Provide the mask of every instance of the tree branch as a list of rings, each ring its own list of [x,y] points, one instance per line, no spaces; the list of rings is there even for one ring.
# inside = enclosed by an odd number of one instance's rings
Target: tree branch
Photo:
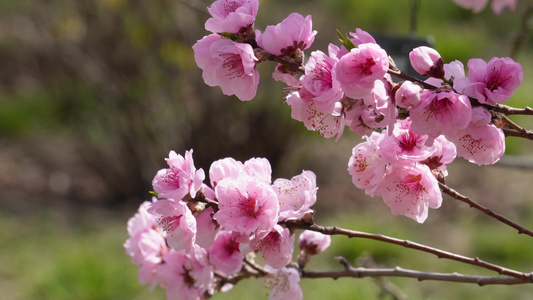
[[[401,79],[403,79],[418,83],[419,84],[426,89],[433,90],[437,89],[438,88],[434,86],[423,81],[419,79],[408,75],[400,70],[394,66],[391,68],[389,68],[388,73]]]
[[[432,254],[440,258],[452,260],[476,266],[496,272],[500,274],[511,276],[527,282],[533,282],[533,273],[525,273],[510,269],[478,259],[478,257],[472,258],[449,252],[413,242],[408,240],[404,240],[379,234],[370,233],[345,229],[334,226],[322,226],[312,223],[308,223],[297,220],[295,221],[288,221],[280,222],[284,225],[289,228],[307,229],[329,235],[343,235],[352,238],[362,238],[369,239],[397,245],[416,250]]]
[[[439,186],[444,193],[455,199],[463,202],[468,204],[469,206],[478,210],[489,216],[494,218],[499,221],[513,228],[517,229],[519,234],[525,234],[533,237],[533,231],[523,227],[513,222],[502,215],[494,212],[490,209],[483,206],[479,204],[467,197],[458,193],[458,192],[447,186],[439,182]]]
[[[526,106],[526,108],[521,109],[508,106],[507,105],[497,104],[498,105],[486,107],[489,109],[496,112],[499,112],[505,115],[533,115],[533,108]]]
[[[529,130],[519,131],[512,129],[506,128],[502,128],[503,131],[505,136],[508,137],[519,137],[524,138],[529,140],[533,140],[533,130]]]
[[[458,273],[446,273],[424,272],[415,270],[405,269],[400,267],[390,268],[372,268],[354,267],[349,264],[345,258],[339,257],[336,259],[344,266],[344,270],[326,271],[301,270],[302,278],[329,278],[336,279],[344,277],[360,278],[367,277],[377,278],[378,277],[400,277],[415,278],[419,281],[430,280],[451,282],[472,283],[482,286],[487,285],[511,285],[531,283],[529,279],[522,279],[511,276],[484,276],[466,275]]]

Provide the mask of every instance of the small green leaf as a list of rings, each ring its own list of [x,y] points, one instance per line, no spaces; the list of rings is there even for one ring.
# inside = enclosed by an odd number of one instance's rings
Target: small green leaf
[[[236,41],[238,38],[239,37],[235,34],[226,32],[221,32],[223,33],[217,33],[221,36],[231,39],[232,41]]]
[[[354,48],[356,48],[356,46],[352,41],[347,38],[347,36],[343,36],[338,29],[336,31],[339,37],[340,42],[345,46],[345,48],[349,51]]]
[[[149,191],[149,194],[153,195],[157,197],[158,195],[158,193],[154,191]]]

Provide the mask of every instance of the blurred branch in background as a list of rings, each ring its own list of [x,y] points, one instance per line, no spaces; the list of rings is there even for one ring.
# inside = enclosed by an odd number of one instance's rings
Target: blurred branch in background
[[[8,108],[26,102],[29,110],[18,117],[22,125],[14,129],[5,117],[0,123],[1,136],[10,136],[13,147],[21,147],[20,140],[34,141],[19,151],[31,158],[34,168],[43,167],[38,180],[44,181],[59,170],[69,184],[65,196],[71,202],[118,204],[129,202],[137,204],[147,196],[153,174],[165,164],[163,159],[171,149],[181,152],[192,147],[201,164],[229,153],[246,153],[241,156],[264,155],[275,161],[281,157],[291,131],[279,130],[283,123],[266,108],[243,112],[241,120],[234,120],[235,110],[228,104],[234,100],[204,86],[190,47],[204,31],[206,5],[198,1],[175,1],[77,0],[68,2],[52,0],[33,3],[12,1],[10,9],[2,10],[0,42],[0,55],[5,65],[0,72],[0,109],[3,115],[14,114]],[[4,190],[26,189],[14,180],[12,186],[0,186]],[[26,197],[46,198],[46,188],[42,188],[37,195],[27,194]],[[0,169],[0,180],[12,176],[6,169]],[[53,149],[46,154],[41,149],[55,143]],[[65,163],[65,156],[73,156],[71,163]],[[84,186],[87,193],[80,193],[80,186]],[[56,199],[58,195],[52,193],[50,197]],[[269,125],[278,128],[266,130]],[[253,132],[245,128],[255,128]],[[3,197],[13,197],[7,193]]]

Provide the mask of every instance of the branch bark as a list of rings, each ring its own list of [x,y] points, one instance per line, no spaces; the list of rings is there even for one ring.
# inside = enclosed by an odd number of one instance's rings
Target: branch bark
[[[444,193],[457,200],[467,203],[470,207],[474,208],[491,217],[513,228],[517,229],[519,234],[525,234],[533,237],[533,231],[530,230],[519,225],[508,219],[502,215],[494,212],[490,209],[481,205],[467,197],[458,193],[458,192],[451,188],[439,182],[439,186]]]
[[[397,245],[423,252],[429,253],[441,258],[452,260],[494,271],[500,274],[510,276],[525,281],[533,283],[533,273],[525,273],[510,269],[479,259],[478,257],[472,258],[453,253],[410,241],[387,236],[381,234],[377,234],[345,229],[334,226],[322,226],[312,223],[306,223],[298,220],[296,221],[286,221],[281,223],[289,228],[307,229],[329,235],[342,235],[351,238],[362,238],[369,239]]]
[[[511,276],[484,276],[468,275],[457,273],[446,273],[424,272],[416,270],[405,269],[400,267],[390,268],[373,268],[353,267],[343,258],[341,257],[336,259],[345,267],[344,270],[326,271],[301,270],[302,278],[329,278],[336,279],[346,277],[359,278],[370,277],[374,278],[383,277],[398,277],[415,278],[419,281],[429,280],[440,281],[464,283],[472,283],[480,286],[489,285],[511,285],[531,283],[528,279],[521,279]]]

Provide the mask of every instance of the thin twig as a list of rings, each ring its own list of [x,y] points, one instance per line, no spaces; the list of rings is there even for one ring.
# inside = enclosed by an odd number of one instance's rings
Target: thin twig
[[[396,300],[407,300],[408,298],[406,294],[400,288],[385,277],[375,277],[374,279],[381,288],[383,292],[381,293],[390,295]],[[378,268],[378,266],[370,256],[363,256],[359,258],[361,258],[361,263],[357,267],[362,267],[367,269],[370,268]],[[343,257],[336,257],[337,261],[342,264],[341,260],[344,259],[345,262],[348,263]]]
[[[525,42],[529,30],[531,26],[531,17],[533,13],[533,4],[528,3],[527,8],[522,16],[521,25],[519,30],[514,39],[513,44],[511,51],[511,57],[515,59]]]
[[[400,70],[396,68],[392,69],[393,68],[389,68],[388,73],[401,79],[403,79],[418,83],[426,89],[434,90],[438,88],[434,86],[423,81],[419,79],[408,75]]]
[[[321,271],[301,270],[302,278],[329,278],[336,279],[344,277],[360,278],[367,277],[400,277],[415,278],[419,281],[429,280],[466,283],[473,283],[480,286],[489,285],[511,285],[531,283],[529,279],[522,279],[511,276],[484,276],[466,275],[458,273],[446,273],[424,272],[415,270],[405,269],[400,267],[390,268],[373,268],[353,267],[343,258],[338,258],[339,262],[344,266],[344,270],[326,271]]]
[[[498,105],[488,107],[491,111],[499,112],[505,115],[533,115],[533,108],[526,106],[525,108],[521,109],[508,106],[507,105],[497,104]]]
[[[458,192],[451,188],[439,182],[439,186],[444,193],[457,200],[467,203],[471,207],[476,209],[491,217],[492,217],[501,222],[513,228],[517,229],[519,234],[525,234],[533,237],[533,231],[525,228],[517,224],[503,216],[499,214],[494,212],[490,209],[483,206],[479,204],[467,197],[458,193]]]
[[[513,129],[503,128],[502,129],[503,131],[505,136],[508,137],[517,137],[524,138],[529,140],[533,140],[533,130],[518,131]]]
[[[341,228],[334,226],[323,226],[315,224],[310,224],[300,221],[286,221],[281,223],[290,228],[306,229],[322,233],[328,235],[342,235],[351,238],[355,237],[369,239],[397,245],[416,250],[432,254],[440,258],[452,260],[494,271],[500,274],[511,276],[519,279],[533,283],[533,274],[521,272],[507,268],[481,260],[478,257],[472,258],[453,253],[410,241],[387,236],[381,234],[377,234],[351,230]]]

